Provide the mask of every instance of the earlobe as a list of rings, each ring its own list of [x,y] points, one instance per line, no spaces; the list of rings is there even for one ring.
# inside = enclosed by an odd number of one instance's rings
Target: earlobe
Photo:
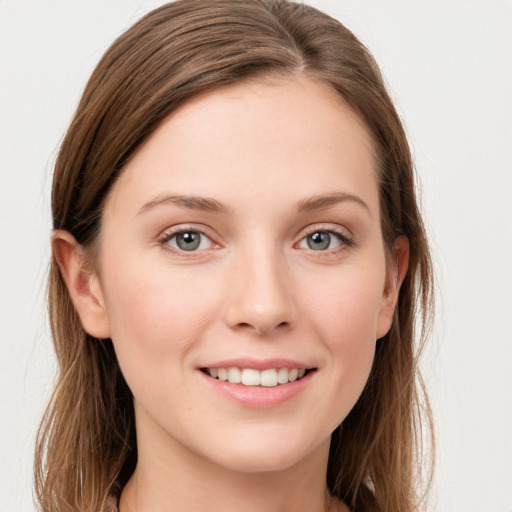
[[[60,271],[85,332],[96,338],[110,338],[110,327],[98,276],[96,272],[87,267],[81,246],[69,232],[62,230],[55,230],[51,236],[51,242],[53,253],[59,267]]]
[[[382,300],[377,329],[377,339],[381,338],[386,335],[390,328],[392,323],[401,285],[407,273],[409,262],[409,239],[405,236],[401,236],[396,239],[393,248],[392,260],[388,265],[386,276],[386,281],[383,293]]]

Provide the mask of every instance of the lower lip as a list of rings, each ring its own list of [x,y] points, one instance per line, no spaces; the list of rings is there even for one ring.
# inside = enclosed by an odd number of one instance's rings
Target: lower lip
[[[222,381],[213,378],[201,371],[199,372],[209,386],[217,392],[237,402],[244,407],[253,408],[268,408],[278,406],[290,400],[296,396],[308,386],[315,372],[310,372],[300,379],[292,382],[271,387],[257,386],[247,386],[240,384],[234,384],[227,381]]]

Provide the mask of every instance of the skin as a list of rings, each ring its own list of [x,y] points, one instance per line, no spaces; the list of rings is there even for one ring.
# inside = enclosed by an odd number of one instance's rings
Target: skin
[[[376,164],[370,134],[355,113],[328,87],[305,77],[270,78],[232,86],[194,99],[167,118],[129,162],[109,193],[103,213],[99,252],[93,266],[84,265],[81,250],[70,234],[59,230],[53,234],[54,251],[85,330],[97,338],[112,338],[123,373],[134,395],[139,463],[121,498],[121,511],[141,510],[212,511],[238,510],[261,512],[348,510],[344,505],[327,497],[325,475],[331,432],[342,422],[357,400],[369,375],[377,342],[390,328],[399,288],[407,268],[408,241],[400,237],[388,259],[381,234]],[[236,357],[295,359],[316,368],[301,393],[273,408],[246,407],[212,390],[200,368],[210,363]],[[198,250],[180,251],[175,231],[204,232]],[[328,248],[309,247],[307,234],[333,232]],[[210,211],[175,196],[192,196],[213,199],[221,211]]]

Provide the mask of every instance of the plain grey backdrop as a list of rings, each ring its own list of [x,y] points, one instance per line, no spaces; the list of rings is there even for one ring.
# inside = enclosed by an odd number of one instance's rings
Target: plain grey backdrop
[[[438,461],[430,508],[443,512],[512,512],[512,2],[508,0],[314,0],[309,2],[339,19],[357,34],[374,54],[380,64],[407,128],[421,182],[422,206],[432,240],[438,275],[438,314],[435,332],[423,363],[437,421]],[[40,415],[51,391],[55,368],[44,303],[50,224],[49,192],[52,166],[58,146],[91,70],[114,38],[144,13],[164,2],[153,0],[0,0],[0,429],[0,512],[32,512],[31,469],[34,437]]]

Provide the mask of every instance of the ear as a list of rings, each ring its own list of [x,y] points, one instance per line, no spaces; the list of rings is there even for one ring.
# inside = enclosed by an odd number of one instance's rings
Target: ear
[[[55,230],[51,236],[51,243],[54,256],[57,262],[62,276],[84,329],[88,334],[96,338],[110,338],[110,326],[97,273],[86,265],[83,249],[69,232],[62,230]]]
[[[409,261],[409,242],[408,238],[404,236],[400,236],[396,240],[393,247],[393,253],[390,261],[387,266],[385,287],[383,291],[381,308],[378,321],[376,338],[379,339],[386,335],[392,324],[394,313],[398,300],[400,287],[407,273]]]

